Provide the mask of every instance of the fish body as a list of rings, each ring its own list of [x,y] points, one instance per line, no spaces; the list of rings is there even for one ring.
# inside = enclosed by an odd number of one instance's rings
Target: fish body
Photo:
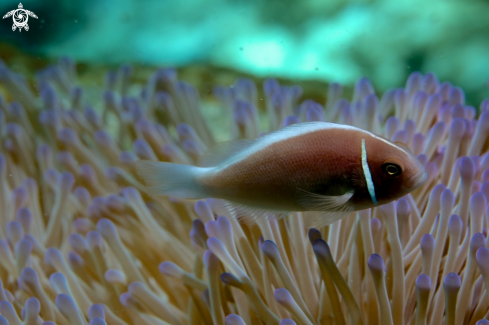
[[[405,195],[422,185],[426,178],[426,173],[424,167],[405,145],[395,143],[367,131],[350,126],[323,122],[311,122],[292,125],[254,140],[238,140],[222,143],[211,149],[200,159],[199,167],[178,165],[169,163],[141,161],[136,164],[138,172],[155,193],[193,199],[212,197],[228,200],[232,206],[237,206],[255,215],[277,214],[293,211],[324,211],[334,213],[342,213],[365,209],[387,203]],[[338,214],[330,219],[338,219]]]

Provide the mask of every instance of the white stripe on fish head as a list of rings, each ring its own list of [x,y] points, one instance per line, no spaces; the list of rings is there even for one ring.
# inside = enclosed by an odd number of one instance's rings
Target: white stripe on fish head
[[[367,188],[371,198],[374,204],[377,204],[377,200],[375,194],[375,190],[372,178],[368,164],[367,157],[367,153],[365,143],[365,139],[362,139],[361,153],[362,165],[363,170],[367,185]]]
[[[371,133],[367,131],[363,131],[369,134],[374,138],[381,141],[386,144],[397,149],[402,151],[403,152],[408,155],[411,155],[411,153],[405,150],[406,149],[396,144],[385,138],[379,136],[375,134]],[[406,146],[407,148],[407,145]]]

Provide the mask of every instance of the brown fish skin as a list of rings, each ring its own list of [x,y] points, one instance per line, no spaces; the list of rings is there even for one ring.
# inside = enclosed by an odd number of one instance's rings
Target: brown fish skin
[[[311,210],[301,203],[304,191],[327,196],[338,196],[350,191],[355,191],[348,204],[354,211],[375,206],[368,191],[364,173],[362,169],[361,149],[362,139],[365,139],[367,158],[379,204],[384,204],[403,196],[421,185],[424,169],[421,163],[409,152],[388,140],[359,129],[335,127],[307,133],[274,143],[238,162],[228,167],[215,169],[204,174],[198,181],[207,188],[212,197],[219,197],[244,204],[272,210],[303,211]],[[381,167],[384,161],[392,156],[404,163],[403,175],[393,178],[384,174]]]
[[[235,207],[245,208],[260,215],[296,211],[316,211],[345,212],[364,209],[387,203],[403,196],[421,186],[427,177],[424,167],[405,145],[396,144],[386,139],[366,131],[351,126],[322,122],[310,122],[292,125],[254,140],[241,140],[222,143],[211,149],[201,158],[200,167],[182,165],[160,162],[139,161],[136,165],[139,174],[155,194],[197,199],[210,197],[228,200]],[[389,172],[398,169],[403,171],[398,175],[389,175],[385,166],[389,166]],[[339,219],[331,216],[330,221]]]

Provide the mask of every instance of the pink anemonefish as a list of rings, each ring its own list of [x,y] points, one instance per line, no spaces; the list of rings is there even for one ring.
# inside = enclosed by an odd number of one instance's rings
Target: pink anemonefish
[[[315,225],[326,225],[344,217],[352,211],[365,209],[388,203],[405,195],[420,187],[426,179],[425,167],[403,144],[395,143],[367,131],[346,125],[323,122],[309,122],[292,125],[265,135],[255,140],[236,140],[221,143],[210,149],[199,159],[198,167],[164,162],[140,161],[136,163],[137,172],[154,194],[193,199],[218,198],[227,200],[229,206],[240,216],[258,221],[271,216],[282,216],[292,211],[319,211],[324,212],[313,217]]]

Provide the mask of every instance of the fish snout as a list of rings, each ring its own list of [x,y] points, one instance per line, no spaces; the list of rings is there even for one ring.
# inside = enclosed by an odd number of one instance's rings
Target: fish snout
[[[427,178],[427,173],[424,167],[420,170],[414,175],[406,182],[406,187],[411,191],[415,190],[423,185]]]

